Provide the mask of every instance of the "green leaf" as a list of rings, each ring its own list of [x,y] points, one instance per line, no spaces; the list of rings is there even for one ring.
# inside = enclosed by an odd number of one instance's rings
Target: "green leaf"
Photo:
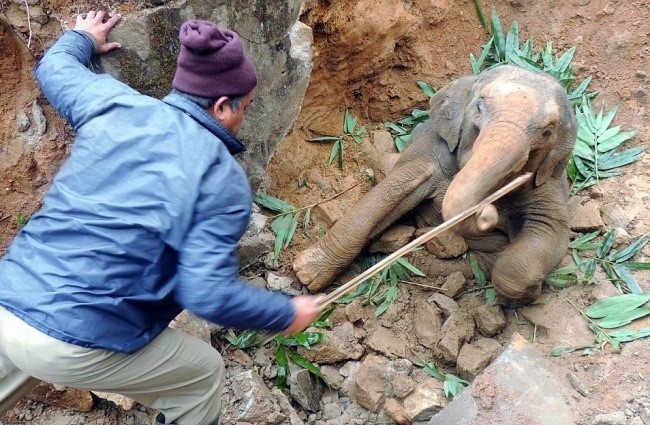
[[[287,350],[287,353],[291,360],[299,366],[307,370],[312,374],[320,378],[327,383],[327,380],[321,372],[317,365],[312,363],[299,354],[291,350]]]
[[[281,344],[276,344],[276,359],[277,373],[276,386],[280,388],[286,388],[286,384],[289,371],[289,364],[287,356],[285,349]]]
[[[643,292],[642,288],[639,285],[634,277],[630,272],[625,266],[625,264],[613,264],[612,267],[618,278],[625,283],[625,284],[630,291],[635,294],[642,294]]]
[[[269,195],[262,193],[258,192],[254,198],[255,203],[276,212],[285,213],[291,212],[297,208],[288,203],[284,201]]]
[[[496,301],[497,295],[495,288],[489,288],[485,290],[485,296],[488,302],[493,303],[497,302]]]
[[[615,241],[616,231],[614,229],[609,230],[604,239],[602,245],[598,248],[596,252],[596,256],[601,259],[605,257],[612,247]]]
[[[505,60],[505,42],[504,38],[503,31],[500,20],[495,10],[493,8],[491,19],[491,28],[492,34],[494,41],[494,45],[498,61],[500,62]]]
[[[308,139],[308,141],[315,142],[324,142],[337,141],[341,140],[341,137],[339,136],[320,136],[314,138]]]
[[[477,284],[481,287],[485,286],[487,282],[486,274],[485,273],[479,264],[476,256],[472,254],[470,256],[470,265],[475,278]]]
[[[463,388],[469,384],[469,382],[461,379],[451,374],[446,374],[445,379],[443,386],[443,391],[445,392],[445,396],[449,398],[453,398],[463,390]]]
[[[344,133],[350,135],[353,133],[356,126],[358,122],[358,118],[352,114],[352,112],[348,109],[346,109],[344,116]]]
[[[305,214],[303,222],[303,227],[304,229],[308,229],[308,228],[311,223],[311,208],[307,208],[305,212]]]
[[[584,244],[594,239],[599,236],[600,232],[600,231],[597,230],[584,235],[574,240],[569,244],[569,248],[576,249],[581,249],[580,247]]]
[[[417,81],[416,83],[421,90],[430,98],[431,98],[435,95],[436,91],[430,84],[424,81]]]
[[[396,260],[396,262],[405,268],[411,273],[416,276],[422,277],[426,277],[426,274],[413,265],[407,260],[403,258],[400,258]]]
[[[625,142],[636,136],[637,132],[635,131],[627,131],[610,136],[607,140],[604,140],[598,144],[598,151],[601,153],[609,151],[617,148]]]
[[[615,314],[632,310],[644,304],[650,300],[650,294],[622,294],[597,301],[585,310],[585,314],[589,317],[595,319],[603,318]]]
[[[578,277],[574,274],[561,274],[563,275],[550,276],[545,279],[545,283],[551,286],[562,289],[575,285],[579,282]]]
[[[647,236],[644,236],[639,238],[623,249],[611,253],[606,257],[609,261],[617,263],[621,263],[631,258],[642,249],[647,243],[649,239]]]
[[[230,344],[239,349],[247,348],[253,346],[257,341],[260,335],[260,331],[250,330],[244,330],[237,336],[231,328],[225,337]]]
[[[634,331],[626,329],[622,329],[608,333],[607,335],[611,338],[621,343],[624,342],[628,342],[650,336],[650,327],[647,327]]]
[[[445,380],[445,375],[441,373],[435,365],[431,363],[428,363],[423,366],[423,371],[438,380],[443,381]]]
[[[637,319],[650,315],[650,307],[645,308],[638,308],[628,311],[623,312],[616,314],[610,315],[599,321],[598,324],[601,328],[608,329],[619,327],[626,325]]]
[[[605,160],[601,159],[599,166],[599,170],[607,170],[624,166],[636,161],[639,160],[644,149],[643,147],[634,147],[636,148],[631,148],[623,152],[614,154]]]
[[[566,51],[558,60],[555,65],[554,69],[555,69],[556,73],[560,73],[565,72],[568,68],[572,60],[575,53],[576,47],[572,47]]]
[[[341,156],[342,158],[343,145],[343,141],[342,139],[338,139],[333,145],[328,159],[328,165],[331,165],[334,160],[337,156]]]
[[[629,270],[633,271],[642,270],[650,270],[650,262],[626,262],[624,266]]]

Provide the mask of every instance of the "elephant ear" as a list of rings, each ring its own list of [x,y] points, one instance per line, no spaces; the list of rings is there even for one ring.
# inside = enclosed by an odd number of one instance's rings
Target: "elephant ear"
[[[569,107],[565,112],[566,119],[562,129],[562,133],[559,137],[559,142],[556,148],[552,150],[539,166],[536,172],[535,179],[535,186],[540,186],[547,182],[551,176],[558,178],[563,175],[565,170],[575,143],[577,135],[577,123],[574,115]]]
[[[470,98],[471,90],[476,80],[476,76],[467,76],[456,80],[439,90],[430,102],[430,109],[429,114],[434,131],[447,143],[450,151],[454,151],[459,143],[465,108]]]

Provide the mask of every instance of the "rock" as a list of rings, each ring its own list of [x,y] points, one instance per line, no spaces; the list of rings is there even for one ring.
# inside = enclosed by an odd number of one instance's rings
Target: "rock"
[[[233,391],[237,401],[227,409],[236,412],[235,420],[253,423],[270,423],[269,418],[272,413],[276,411],[271,393],[260,376],[251,370],[245,370],[233,376],[231,388]]]
[[[426,249],[437,257],[443,259],[459,257],[467,251],[468,246],[464,239],[456,232],[448,230],[439,235],[436,236],[429,240],[425,245]],[[427,231],[431,229],[425,228],[421,231]]]
[[[102,392],[92,391],[97,397],[110,401],[125,410],[131,410],[136,406],[136,402],[130,398],[119,394]]]
[[[440,310],[437,306],[429,304],[426,300],[418,299],[415,304],[413,315],[413,328],[419,343],[425,347],[429,348],[433,348],[436,343],[440,338],[440,332],[444,322],[442,310]]]
[[[435,355],[442,360],[451,364],[455,363],[461,348],[464,343],[468,341],[474,336],[475,326],[474,322],[470,316],[465,311],[458,311],[450,316],[445,322],[441,330],[442,336],[440,340],[435,346],[433,350]]]
[[[28,399],[43,403],[60,407],[72,409],[81,412],[90,412],[94,403],[92,395],[88,390],[64,387],[55,388],[52,384],[44,382],[40,382],[37,386],[32,389],[27,396]]]
[[[364,348],[358,342],[354,334],[354,326],[350,323],[344,323],[329,330],[330,329],[319,329],[324,335],[325,339],[324,343],[313,345],[310,350],[300,346],[298,349],[298,353],[309,360],[321,364],[331,364],[347,360],[358,360],[364,353]]]
[[[445,407],[448,403],[443,390],[443,383],[436,379],[427,375],[418,377],[418,385],[413,392],[406,397],[403,402],[405,416],[412,422],[429,420],[436,413]]]
[[[238,250],[238,254],[242,268],[248,266],[260,261],[268,253],[272,253],[274,249],[275,237],[270,231],[265,228],[268,218],[262,214],[258,213],[253,213],[246,231],[239,242]]]
[[[355,375],[354,385],[350,394],[352,398],[356,403],[372,412],[377,412],[383,405],[386,398],[385,394],[389,386],[389,382],[386,380],[384,371],[386,361],[377,356],[369,355],[363,362]]]
[[[448,317],[460,309],[458,305],[453,299],[442,294],[437,293],[430,296],[427,300],[429,303],[433,303],[439,307],[443,312],[446,318]]]
[[[270,157],[290,130],[299,113],[310,77],[313,63],[311,46],[313,42],[311,29],[299,21],[300,2],[278,1],[267,7],[251,8],[250,13],[242,14],[239,5],[211,0],[199,2],[185,2],[152,9],[147,13],[132,15],[125,19],[111,31],[110,39],[120,41],[123,47],[109,55],[103,55],[100,60],[103,70],[115,76],[141,92],[160,99],[168,92],[175,68],[178,49],[178,29],[183,20],[198,17],[206,17],[230,28],[246,28],[246,35],[243,39],[245,50],[257,67],[258,80],[256,102],[247,112],[247,116],[238,135],[241,140],[245,140],[247,150],[237,157],[246,170],[254,193],[258,189],[266,174],[266,170]]]
[[[605,230],[605,224],[601,218],[597,203],[594,201],[590,200],[585,203],[577,207],[573,213],[570,220],[570,229],[573,231],[583,233],[599,230]]]
[[[476,309],[474,316],[474,320],[479,331],[483,335],[487,337],[491,337],[497,334],[503,330],[507,324],[506,318],[501,306],[485,304]]]
[[[573,346],[588,345],[593,343],[593,333],[589,329],[587,323],[578,311],[565,299],[543,294],[538,304],[528,306],[518,310],[520,316],[537,326],[537,338],[551,349],[560,346]],[[563,318],[559,322],[558,318]]]
[[[367,342],[368,347],[385,355],[390,358],[404,358],[409,354],[408,347],[400,337],[384,327],[380,326],[372,333]]]
[[[502,353],[503,349],[502,345],[497,340],[490,338],[486,338],[480,337],[475,340],[472,343],[473,346],[480,348],[491,355],[490,362],[494,360],[496,357]]]
[[[184,331],[191,336],[202,340],[209,344],[211,343],[211,338],[210,323],[203,319],[198,317],[186,310],[184,310],[176,316],[169,325],[172,328]]]
[[[369,252],[374,253],[380,252],[381,253],[390,253],[395,252],[411,241],[415,232],[415,227],[400,225],[395,225],[380,235],[379,239],[372,243],[369,248]]]
[[[459,353],[457,360],[457,370],[460,377],[467,380],[472,380],[477,376],[489,365],[492,360],[492,353],[484,350],[479,346],[469,343],[463,345]]]
[[[608,203],[604,204],[601,210],[603,222],[609,227],[619,227],[624,229],[630,224],[631,220],[624,208],[620,204],[616,203]]]
[[[364,306],[365,300],[361,298],[356,298],[350,303],[345,306],[345,313],[348,319],[352,324],[363,319],[366,317],[366,314]]]
[[[312,210],[312,218],[316,218],[323,222],[326,226],[330,227],[347,211],[352,210],[364,194],[363,186],[357,184],[353,176],[349,176],[339,182],[336,191],[341,194],[335,198],[318,204]],[[332,187],[329,192],[334,191]],[[327,180],[321,177],[323,181]]]
[[[615,249],[619,249],[624,246],[626,246],[630,243],[632,239],[628,232],[623,228],[619,227],[618,227],[616,228],[615,229],[615,241],[613,246]]]
[[[411,422],[406,415],[404,408],[399,401],[393,398],[390,398],[385,401],[384,405],[384,409],[387,414],[396,424],[401,425],[407,425],[411,423]]]
[[[620,412],[616,412],[596,415],[592,423],[594,425],[627,425],[627,418],[624,412],[618,411]]]
[[[441,289],[442,294],[452,299],[458,295],[463,289],[467,281],[465,277],[462,272],[454,272],[446,278],[443,285]]]
[[[308,411],[315,412],[319,410],[320,401],[323,394],[323,385],[321,381],[307,370],[291,363],[291,372],[288,381],[291,397],[295,401]]]
[[[271,394],[275,397],[284,414],[288,414],[289,418],[288,417],[289,421],[288,425],[304,425],[304,422],[300,418],[298,413],[291,403],[288,397],[277,387],[273,387],[271,390]]]
[[[272,291],[276,291],[288,293],[292,291],[292,284],[295,280],[291,277],[278,275],[270,271],[267,275],[267,283],[266,288]]]
[[[486,424],[575,425],[570,407],[562,397],[561,381],[554,375],[546,361],[522,336],[515,334],[507,349],[446,407],[429,421],[427,425],[481,425]]]
[[[320,369],[321,373],[325,376],[326,380],[330,387],[337,390],[341,389],[343,382],[344,378],[340,373],[338,368],[331,365],[324,364],[320,365]]]

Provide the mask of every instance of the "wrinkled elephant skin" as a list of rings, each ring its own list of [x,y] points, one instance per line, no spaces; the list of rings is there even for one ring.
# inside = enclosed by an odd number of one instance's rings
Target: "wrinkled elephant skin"
[[[576,136],[576,121],[565,90],[552,76],[504,64],[475,76],[462,77],[443,88],[431,99],[428,120],[413,132],[410,143],[388,174],[358,202],[354,209],[339,219],[319,241],[298,254],[293,263],[298,278],[313,292],[325,287],[354,260],[368,242],[407,212],[427,201],[429,214],[424,220],[430,225],[436,225],[474,205],[515,177],[530,171],[535,175],[529,183],[459,225],[458,229],[473,250],[493,253],[492,281],[501,299],[510,304],[523,304],[533,300],[540,294],[542,281],[563,257],[569,238],[567,205],[568,199],[566,167]],[[494,240],[505,240],[504,246],[493,246]]]

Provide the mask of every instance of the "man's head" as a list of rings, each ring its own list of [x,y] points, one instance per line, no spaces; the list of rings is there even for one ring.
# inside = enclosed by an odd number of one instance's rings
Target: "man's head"
[[[181,25],[179,36],[181,46],[177,62],[177,68],[172,84],[176,90],[195,96],[213,100],[205,110],[236,135],[243,119],[243,113],[252,101],[257,80],[255,69],[252,63],[245,53],[240,37],[234,32],[223,28],[219,28],[212,22],[198,19],[187,21]]]

